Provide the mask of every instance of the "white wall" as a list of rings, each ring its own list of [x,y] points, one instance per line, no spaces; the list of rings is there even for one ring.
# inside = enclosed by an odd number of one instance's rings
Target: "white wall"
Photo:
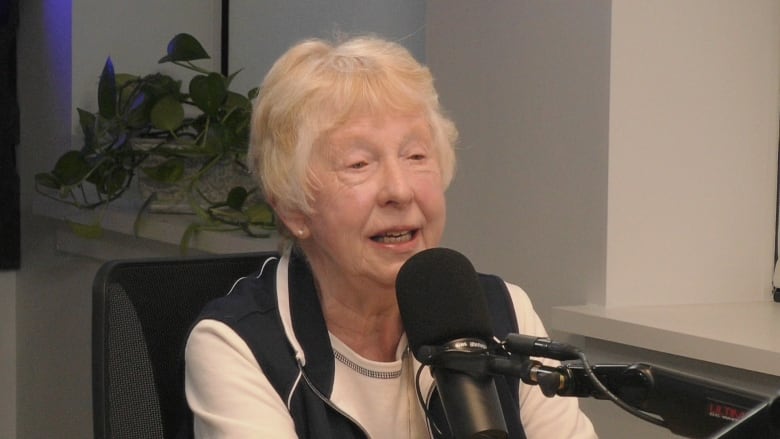
[[[436,0],[428,2],[427,33],[428,58],[445,109],[449,110],[460,130],[457,174],[448,194],[448,224],[444,244],[462,250],[480,270],[496,273],[526,288],[544,319],[554,305],[585,303],[588,294],[605,290],[609,105],[610,1],[572,2],[549,2],[508,0],[487,2]]]
[[[233,82],[236,90],[243,91],[258,86],[273,62],[291,45],[303,38],[322,38],[330,40],[346,36],[370,33],[401,42],[419,59],[425,59],[425,2],[418,0],[369,1],[359,0],[310,0],[280,1],[232,0],[230,4],[230,72],[242,69]]]
[[[194,62],[205,68],[219,71],[220,61],[220,0],[168,0],[164,1],[146,0],[123,1],[117,0],[72,0],[72,68],[72,95],[74,128],[79,135],[76,107],[97,111],[97,84],[106,59],[110,57],[117,73],[147,74],[159,71],[173,75],[177,78],[191,78],[189,71],[169,63],[159,64],[158,60],[166,54],[167,44],[173,36],[179,33],[189,33],[198,39],[210,56],[211,60],[201,60]]]
[[[90,417],[91,409],[89,379],[89,317],[88,286],[73,280],[74,276],[89,277],[93,269],[90,265],[64,258],[56,253],[53,242],[53,226],[32,215],[32,175],[50,166],[55,155],[69,146],[71,126],[71,99],[70,2],[57,0],[20,1],[20,23],[18,39],[18,87],[21,115],[21,137],[18,152],[21,183],[21,269],[16,273],[15,303],[15,346],[3,347],[0,357],[16,359],[11,390],[15,389],[15,410],[10,415],[14,418],[15,433],[3,438],[91,437]]]
[[[778,140],[778,87],[780,83],[780,2],[774,0],[729,1],[689,0],[669,4],[636,0],[613,1],[609,136],[609,211],[606,295],[592,300],[613,307],[628,305],[723,302],[770,300],[775,228],[775,204]]]
[[[131,2],[91,0],[73,0],[73,107],[96,109],[96,82],[106,59],[109,55],[117,72],[144,73],[159,71],[185,78],[190,76],[186,70],[169,64],[158,64],[158,59],[164,55],[167,42],[177,33],[184,32],[194,35],[212,57],[210,61],[196,61],[199,65],[218,71],[220,67],[220,24],[221,4],[220,0],[140,0]],[[369,2],[350,0],[271,2],[246,0],[230,2],[230,72],[241,70],[232,83],[232,90],[243,93],[258,85],[274,60],[287,48],[300,39],[313,37],[332,38],[343,35],[374,33],[403,42],[419,59],[424,57],[424,24],[425,3],[418,0],[387,2]]]
[[[7,394],[16,404],[0,418],[0,435],[3,439],[64,437],[92,438],[91,376],[91,284],[100,261],[61,253],[56,249],[55,230],[59,223],[33,214],[33,175],[51,168],[58,155],[70,148],[76,105],[96,110],[95,92],[98,78],[106,56],[112,55],[117,71],[144,70],[155,66],[172,34],[162,24],[167,23],[177,30],[192,32],[210,49],[211,21],[195,17],[213,14],[209,6],[217,1],[203,0],[198,7],[188,8],[193,2],[179,2],[178,10],[172,2],[92,2],[85,0],[28,0],[20,3],[20,23],[18,43],[18,83],[21,112],[21,140],[18,150],[21,182],[22,246],[22,267],[16,274],[15,297],[3,297],[2,303],[15,301],[15,345],[0,343],[1,372],[7,361],[15,361],[9,383],[4,383],[0,402],[5,409]],[[5,279],[0,279],[0,290],[11,288]],[[2,318],[3,326],[14,320]],[[143,19],[145,14],[154,19]]]
[[[12,438],[16,436],[16,324],[16,271],[0,271],[0,389],[4,389],[0,394],[0,438]]]
[[[544,316],[552,305],[590,303],[610,306],[768,300],[773,263],[774,211],[777,160],[780,3],[770,0],[744,2],[689,0],[672,4],[638,1],[565,2],[495,1],[488,7],[471,1],[430,1],[428,10],[428,58],[436,76],[443,102],[453,114],[462,132],[459,174],[450,192],[450,224],[445,242],[466,251],[482,269],[495,271],[527,288]]]
[[[770,300],[777,161],[780,69],[780,3],[775,0],[650,2],[635,0],[575,2],[428,0],[427,55],[444,104],[458,124],[462,137],[458,175],[449,193],[449,223],[444,243],[463,250],[480,270],[495,272],[525,287],[545,321],[552,306],[592,303],[611,307],[660,303]],[[634,418],[604,401],[582,400],[582,405],[604,438],[658,438],[676,435]],[[632,350],[618,362],[644,361],[692,370],[713,371],[728,378],[769,379],[648,351]],[[588,354],[596,359],[626,351],[626,347],[588,340]]]

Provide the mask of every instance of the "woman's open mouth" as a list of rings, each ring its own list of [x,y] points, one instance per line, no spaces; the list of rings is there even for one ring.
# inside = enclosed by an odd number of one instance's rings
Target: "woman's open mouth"
[[[411,230],[407,231],[402,231],[388,232],[371,237],[372,240],[379,243],[388,244],[393,244],[407,242],[412,240],[417,232],[416,230]]]

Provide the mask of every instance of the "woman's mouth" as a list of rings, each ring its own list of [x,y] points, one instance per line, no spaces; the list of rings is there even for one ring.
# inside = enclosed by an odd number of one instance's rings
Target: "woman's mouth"
[[[388,244],[395,244],[400,243],[407,242],[413,239],[414,235],[416,234],[416,230],[412,230],[408,231],[387,232],[371,237],[372,240],[379,243]]]

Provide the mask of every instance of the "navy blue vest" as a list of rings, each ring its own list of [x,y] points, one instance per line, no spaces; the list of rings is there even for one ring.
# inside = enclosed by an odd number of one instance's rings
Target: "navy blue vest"
[[[331,406],[327,400],[332,391],[335,363],[333,352],[310,270],[307,264],[301,257],[293,255],[289,268],[289,296],[293,328],[308,361],[303,370],[305,381],[298,385],[290,400],[290,411],[299,438],[334,439],[367,439],[365,432],[350,419]],[[285,402],[299,375],[299,366],[285,334],[277,307],[275,279],[278,260],[266,263],[262,276],[253,275],[241,280],[234,288],[230,295],[216,300],[207,305],[198,319],[214,319],[225,323],[246,341],[268,379]],[[505,283],[497,276],[479,275],[487,297],[495,335],[501,339],[511,332],[517,332],[517,320]],[[510,438],[524,439],[525,435],[519,417],[518,378],[496,376],[495,380]],[[434,392],[429,409],[432,421],[442,430],[443,434],[435,439],[451,437],[438,393]],[[188,416],[191,430],[191,411]]]

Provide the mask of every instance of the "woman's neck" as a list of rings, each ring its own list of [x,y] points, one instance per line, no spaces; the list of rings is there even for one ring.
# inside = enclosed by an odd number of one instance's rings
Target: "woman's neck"
[[[372,291],[346,292],[342,290],[335,291],[324,286],[318,292],[323,313],[328,329],[331,333],[358,354],[367,359],[377,361],[394,361],[403,329],[394,291]]]

